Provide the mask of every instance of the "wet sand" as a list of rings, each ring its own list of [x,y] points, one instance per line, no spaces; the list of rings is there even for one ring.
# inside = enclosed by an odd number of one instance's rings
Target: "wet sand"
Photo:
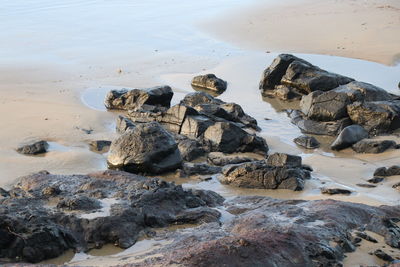
[[[322,1],[314,0],[296,1],[283,2],[271,5],[268,1],[262,1],[250,8],[238,10],[226,16],[203,23],[202,27],[212,32],[215,36],[251,49],[261,49],[265,51],[284,51],[289,52],[333,55],[368,60],[390,65],[394,64],[400,60],[400,2],[396,0],[365,1],[359,0],[328,0]]]

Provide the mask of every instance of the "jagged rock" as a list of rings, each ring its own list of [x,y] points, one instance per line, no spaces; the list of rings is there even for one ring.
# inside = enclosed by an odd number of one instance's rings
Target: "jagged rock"
[[[110,168],[115,168],[135,173],[151,173],[158,174],[163,172],[172,171],[180,167],[182,162],[182,158],[178,149],[178,147],[173,137],[156,122],[150,122],[152,123],[140,124],[123,134],[112,142],[107,160]]]
[[[184,105],[192,107],[196,107],[197,105],[206,104],[211,104],[220,105],[224,103],[222,100],[215,98],[209,94],[208,94],[204,92],[194,92],[186,95],[180,102],[181,105]]]
[[[386,101],[364,102],[356,102],[352,104],[347,106],[347,111],[351,119],[354,123],[363,126],[370,134],[377,135],[375,134],[389,133],[399,128],[400,126],[400,101]]]
[[[302,158],[298,156],[282,153],[275,153],[270,155],[269,155],[267,159],[267,165],[271,166],[280,167],[294,167],[294,168],[298,167],[302,167]]]
[[[381,88],[375,86],[371,84],[357,81],[354,81],[347,84],[338,87],[332,90],[338,93],[345,93],[350,98],[351,102],[360,101],[360,102],[365,101],[383,101],[392,100],[393,98],[388,92]]]
[[[254,161],[259,160],[259,157],[253,157],[238,155],[225,155],[224,153],[218,152],[210,152],[207,157],[208,162],[214,165],[221,166],[223,166],[233,164],[237,164],[241,163]]]
[[[205,154],[205,151],[201,144],[201,143],[196,140],[188,138],[182,135],[174,135],[175,139],[178,145],[178,148],[181,154],[182,158],[186,161],[191,161]]]
[[[339,194],[343,194],[348,195],[352,193],[352,191],[346,189],[336,188],[321,188],[321,193],[324,194],[334,195]]]
[[[272,90],[278,85],[284,85],[293,88],[302,93],[305,94],[318,90],[324,91],[328,91],[342,85],[353,81],[353,79],[329,72],[321,69],[304,60],[289,54],[280,54],[264,72],[260,84],[260,89],[264,95],[268,94]]]
[[[105,140],[94,140],[96,141],[91,141],[89,144],[91,150],[95,152],[97,152],[104,153],[108,151],[111,144],[111,141]]]
[[[37,141],[26,144],[23,145],[18,148],[17,147],[17,152],[21,154],[30,155],[34,155],[44,153],[46,153],[49,145],[47,142],[42,140],[43,141]]]
[[[152,252],[152,255],[144,255],[140,257],[147,260],[138,266],[172,264],[186,266],[341,266],[346,252],[351,251],[354,247],[350,233],[361,225],[365,226],[368,230],[384,236],[393,229],[385,225],[383,218],[399,217],[400,210],[398,206],[386,207],[388,206],[374,207],[356,203],[327,200],[306,201],[302,200],[279,200],[266,197],[254,196],[241,196],[225,202],[226,210],[235,216],[221,228],[218,224],[209,224],[198,227],[195,231],[170,234],[166,239],[172,242],[165,247]]]
[[[374,173],[373,175],[376,176],[380,177],[384,177],[391,176],[400,175],[400,166],[396,165],[394,165],[388,168],[384,167],[377,168]]]
[[[299,146],[309,149],[319,148],[320,144],[316,139],[316,138],[309,136],[303,135],[298,137],[293,140],[295,144],[299,145]]]
[[[290,166],[277,167],[275,166],[270,166],[264,161],[256,161],[254,162],[245,163],[234,165],[229,165],[223,168],[221,177],[219,177],[220,183],[233,185],[239,187],[269,189],[288,189],[296,191],[304,189],[304,180],[309,177],[309,172],[303,169]]]
[[[227,82],[217,77],[213,74],[205,74],[207,75],[202,75],[196,76],[193,78],[191,83],[194,88],[199,87],[203,89],[214,91],[220,93],[226,90],[227,86]]]
[[[87,211],[99,209],[102,207],[99,201],[95,199],[85,196],[80,195],[76,196],[69,196],[60,200],[57,204],[57,208],[61,209],[72,210],[76,210]]]
[[[4,189],[0,187],[0,196],[4,197],[8,197],[9,196],[9,192]]]
[[[340,93],[333,91],[323,92],[319,91],[315,91],[310,97],[306,96],[304,101],[302,98],[301,105],[301,110],[309,119],[319,121],[334,121],[348,116],[347,113],[347,105],[350,104],[350,100],[348,96],[344,93]]]
[[[121,115],[119,115],[116,122],[116,129],[117,133],[121,134],[125,133],[128,129],[132,129],[135,127],[135,123],[134,125],[133,121],[126,117]]]
[[[378,243],[378,241],[374,238],[364,232],[358,232],[358,231],[354,234],[356,234],[356,236],[368,241],[374,243]]]
[[[272,91],[271,94],[272,95],[282,100],[288,100],[301,99],[301,97],[302,95],[292,88],[284,85],[278,85],[274,88],[276,89]]]
[[[15,187],[22,191],[18,198],[11,197],[0,199],[0,259],[6,258],[12,261],[37,262],[58,256],[68,249],[85,252],[94,247],[99,248],[105,244],[114,244],[122,248],[127,248],[136,243],[141,233],[154,227],[163,227],[174,224],[217,222],[220,214],[217,210],[210,208],[221,205],[225,199],[213,192],[200,190],[185,190],[180,186],[157,179],[152,179],[128,173],[115,171],[106,171],[87,175],[53,175],[43,172],[23,177]],[[92,209],[92,203],[100,201],[89,196],[101,189],[108,199],[118,197],[118,201],[109,208],[109,214],[87,219],[82,217],[88,209]],[[59,205],[54,207],[50,199],[42,198],[41,192],[46,188],[55,185],[61,188]],[[64,208],[76,210],[72,213],[64,211]],[[91,204],[87,206],[88,200]]]
[[[364,128],[359,125],[350,125],[343,129],[335,140],[331,145],[331,149],[335,150],[339,150],[344,149],[351,146],[361,140],[365,138],[368,138],[368,133]]]
[[[293,110],[288,112],[292,123],[296,125],[303,133],[308,134],[321,135],[336,136],[346,127],[352,124],[351,120],[349,118],[345,118],[335,121],[324,122],[320,122],[308,119],[304,117],[304,114],[297,110]]]
[[[221,172],[222,168],[217,166],[212,166],[208,164],[204,163],[184,163],[182,167],[183,170],[186,175],[204,175],[215,174]]]
[[[380,140],[364,139],[352,145],[352,148],[355,152],[360,153],[381,153],[387,150],[392,148],[396,148],[397,146],[396,142],[389,140]]]
[[[106,96],[104,103],[107,109],[118,109],[125,110],[136,109],[140,109],[143,105],[147,105],[165,108],[170,108],[170,102],[173,96],[173,90],[168,86],[159,86],[155,87],[146,89],[134,89],[130,90],[126,89],[120,90],[111,90]]]
[[[207,130],[209,126],[214,125],[212,124],[216,123],[206,116],[199,115],[197,116],[187,116],[184,121],[180,129],[179,133],[186,136],[190,138],[196,138],[200,136]]]
[[[207,128],[202,137],[204,141],[205,146],[209,147],[209,151],[216,151],[225,153],[242,152],[251,152],[266,153],[268,152],[268,148],[267,144],[263,138],[248,133],[239,127],[234,124],[227,122],[216,122],[215,124]]]

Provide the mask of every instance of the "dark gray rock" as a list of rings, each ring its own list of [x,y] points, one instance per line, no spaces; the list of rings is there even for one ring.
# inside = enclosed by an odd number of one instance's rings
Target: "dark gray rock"
[[[112,142],[107,160],[110,168],[115,168],[135,173],[150,173],[157,174],[169,171],[173,171],[181,166],[182,160],[178,147],[172,135],[170,134],[156,122],[150,122],[152,123],[141,124],[123,134]]]
[[[382,153],[389,149],[393,149],[397,147],[397,146],[396,142],[389,140],[378,140],[368,139],[364,139],[352,145],[352,148],[355,152],[360,153]]]
[[[324,194],[334,195],[339,194],[343,194],[348,195],[352,193],[352,191],[346,189],[336,188],[321,188],[321,193]]]
[[[160,116],[155,119],[160,122],[163,126],[165,128],[169,131],[179,134],[182,128],[182,126],[187,117],[192,116],[198,116],[199,114],[198,112],[191,107],[179,104],[170,108]]]
[[[186,95],[180,103],[182,105],[184,105],[192,107],[196,107],[197,105],[206,104],[210,104],[219,105],[224,103],[222,100],[215,98],[209,94],[208,94],[204,92],[193,92],[195,93],[190,93]]]
[[[380,249],[378,249],[374,251],[374,255],[379,258],[385,261],[389,262],[393,262],[394,260],[394,258],[393,257],[389,255],[385,252]]]
[[[226,90],[227,86],[227,82],[217,77],[213,74],[205,74],[207,75],[202,75],[196,76],[193,78],[191,83],[194,88],[200,88],[213,91],[220,93]]]
[[[196,140],[188,138],[182,135],[174,135],[175,139],[178,145],[178,148],[180,152],[183,159],[183,160],[187,161],[191,161],[195,159],[204,155],[205,151],[201,144],[201,143]]]
[[[104,153],[108,152],[109,149],[111,144],[111,141],[105,140],[97,140],[89,142],[90,149],[95,152]]]
[[[314,137],[310,136],[303,135],[298,137],[293,140],[295,144],[304,148],[311,149],[319,148],[320,144]]]
[[[134,125],[133,121],[126,117],[121,115],[119,115],[116,121],[116,129],[117,133],[121,134],[125,133],[128,129],[132,129],[135,127],[135,123]]]
[[[37,141],[29,143],[22,145],[18,148],[17,147],[17,152],[21,154],[30,155],[35,155],[39,154],[46,153],[49,145],[48,144],[47,142],[42,140],[43,141]]]
[[[354,234],[356,234],[356,236],[368,241],[374,243],[378,243],[378,241],[374,238],[364,232],[360,232],[358,231]]]
[[[134,245],[142,233],[151,231],[153,227],[159,228],[179,224],[196,224],[217,222],[221,214],[216,210],[209,207],[220,206],[224,200],[220,195],[210,191],[196,190],[185,190],[180,186],[157,179],[152,179],[128,173],[115,171],[106,171],[87,175],[53,175],[43,172],[23,177],[19,184],[15,185],[21,192],[19,198],[11,197],[0,199],[0,259],[7,259],[12,262],[18,261],[39,262],[49,258],[57,257],[69,249],[79,252],[85,252],[95,247],[100,248],[106,244],[114,244],[124,249]],[[118,202],[110,207],[110,214],[90,219],[83,218],[79,215],[86,214],[86,210],[92,210],[99,200],[90,197],[101,189],[107,198],[118,198]],[[41,192],[46,188],[55,185],[62,189],[59,196],[62,200],[54,208],[52,200],[42,197]],[[75,211],[73,213],[64,209]]]
[[[345,118],[335,121],[324,122],[320,122],[312,120],[305,118],[304,114],[297,110],[293,110],[288,112],[292,123],[296,125],[303,133],[308,134],[321,135],[336,136],[346,127],[352,124],[352,122],[349,118]]]
[[[212,166],[206,163],[184,163],[182,167],[183,170],[185,174],[189,176],[192,175],[206,175],[215,174],[221,172],[222,168],[217,166]]]
[[[159,86],[155,87],[146,89],[134,89],[130,90],[126,89],[120,90],[113,90],[109,92],[106,96],[104,103],[107,109],[120,109],[122,110],[139,109],[144,105],[157,106],[157,107],[168,108],[170,107],[170,102],[173,96],[173,90],[168,86]]]
[[[202,136],[204,142],[204,146],[208,147],[210,151],[214,151],[226,153],[241,152],[253,152],[266,154],[268,151],[268,146],[264,139],[255,135],[250,134],[234,124],[227,122],[216,122],[215,124],[207,128],[207,129]]]
[[[309,177],[309,172],[303,169],[289,166],[279,167],[271,166],[267,165],[265,161],[258,161],[254,162],[244,163],[236,165],[229,165],[223,168],[221,177],[219,177],[220,183],[227,184],[239,187],[249,188],[272,189],[287,189],[297,191],[304,189],[304,180]]]
[[[294,168],[298,167],[302,167],[302,158],[298,156],[282,153],[276,153],[269,155],[267,159],[267,165],[277,167],[294,167]]]
[[[384,179],[383,177],[374,177],[372,178],[368,180],[366,180],[370,183],[375,183],[373,184],[379,183],[385,180]]]
[[[277,85],[284,85],[292,88],[304,94],[319,90],[324,91],[328,91],[342,85],[353,81],[353,79],[329,72],[321,69],[304,60],[289,54],[280,54],[264,72],[260,84],[260,89],[264,95],[268,95],[272,89],[273,91]]]
[[[338,87],[332,90],[338,93],[345,93],[349,97],[351,102],[361,101],[386,101],[394,99],[388,92],[381,88],[375,86],[371,84],[357,81],[354,81],[347,84]]]
[[[298,93],[296,90],[291,87],[283,85],[277,85],[275,88],[268,96],[274,96],[282,100],[294,100],[301,99],[302,95],[303,94]]]
[[[374,173],[373,175],[379,177],[384,177],[391,176],[400,175],[400,166],[396,165],[394,165],[388,168],[384,167],[377,168]]]
[[[350,125],[343,129],[335,140],[331,145],[331,149],[335,150],[339,150],[344,149],[351,146],[361,140],[365,138],[368,138],[368,133],[364,128],[359,125]]]
[[[5,197],[6,197],[10,196],[8,191],[7,191],[4,189],[0,187],[0,196]]]
[[[208,162],[214,165],[221,166],[223,166],[233,164],[237,164],[241,163],[255,161],[259,159],[255,157],[254,157],[239,155],[225,155],[224,153],[218,152],[210,152],[207,157]]]
[[[334,121],[348,116],[347,113],[347,105],[350,104],[350,99],[346,94],[342,93],[338,93],[334,91],[328,91],[318,95],[312,99],[311,104],[308,110],[308,112],[304,114],[310,119],[318,121]],[[307,108],[302,106],[303,113]],[[304,106],[304,102],[309,102],[307,101],[302,101]]]
[[[386,101],[364,102],[356,102],[352,104],[347,106],[347,111],[352,121],[356,124],[363,126],[370,134],[375,135],[385,133],[389,133],[399,128],[400,126],[400,101]]]

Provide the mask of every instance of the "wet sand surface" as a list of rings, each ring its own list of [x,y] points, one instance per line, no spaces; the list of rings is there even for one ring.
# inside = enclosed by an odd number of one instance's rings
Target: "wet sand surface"
[[[375,61],[390,65],[394,62],[396,52],[391,43],[397,42],[399,22],[396,3],[387,1],[389,7],[375,8],[395,22],[386,27],[394,39],[381,44],[383,37],[375,38],[378,25],[387,25],[371,21],[363,32],[366,37],[356,42],[348,41],[340,43],[345,49],[329,46],[334,42],[328,38],[324,41],[302,44],[283,38],[284,43],[275,43],[267,38],[268,46],[254,40],[244,28],[238,26],[247,16],[246,11],[236,20],[223,23],[225,6],[229,3],[234,9],[245,3],[240,1],[207,1],[197,4],[172,1],[169,8],[163,8],[156,0],[143,3],[116,1],[111,4],[99,1],[73,1],[66,6],[58,0],[51,5],[43,0],[22,9],[21,1],[6,1],[3,7],[8,13],[0,27],[0,38],[7,41],[0,43],[0,117],[3,127],[0,133],[0,187],[7,187],[23,175],[45,169],[53,173],[71,174],[92,172],[106,168],[106,156],[89,151],[87,141],[100,139],[111,140],[116,136],[114,128],[117,112],[106,112],[102,104],[105,93],[114,88],[141,88],[164,84],[170,85],[175,91],[173,103],[177,103],[186,93],[191,92],[190,80],[196,74],[213,73],[228,81],[228,90],[219,98],[240,104],[247,113],[256,118],[272,152],[283,152],[301,155],[304,163],[314,167],[313,178],[306,182],[305,191],[295,193],[283,190],[248,190],[221,185],[215,176],[209,181],[201,181],[196,178],[176,178],[171,175],[165,178],[190,187],[211,189],[228,198],[238,195],[264,195],[279,198],[312,199],[331,198],[374,205],[399,204],[399,192],[391,187],[400,177],[389,177],[373,189],[356,186],[370,178],[377,167],[399,164],[400,150],[393,150],[378,155],[356,154],[349,149],[334,154],[326,145],[316,150],[307,150],[297,147],[292,140],[301,134],[297,127],[291,124],[283,109],[298,105],[262,98],[258,90],[258,83],[262,72],[278,53],[265,53],[265,49],[273,51],[331,54]],[[393,93],[398,93],[400,66],[387,66],[372,62],[338,57],[302,54],[296,54],[322,68],[377,85]],[[294,12],[287,23],[298,18],[310,24],[322,17],[317,8],[335,7],[336,2],[349,12],[334,12],[325,16],[337,16],[348,23],[355,15],[349,11],[359,8],[360,3],[377,5],[376,1],[349,1],[348,5],[341,1],[327,1],[313,7],[315,15],[305,16],[297,0],[291,8],[285,7],[285,12]],[[231,31],[219,28],[237,24],[236,35],[257,44],[258,51],[239,48],[213,38],[195,28],[194,23],[206,21],[208,17],[223,17],[215,31],[224,39],[243,44],[227,35]],[[20,143],[34,139],[44,139],[52,142],[50,151],[43,156],[28,157],[19,154],[14,150]],[[123,254],[113,258],[95,258],[85,261],[77,255],[75,260],[81,264],[102,266],[121,262]],[[355,192],[348,196],[324,196],[318,189],[323,186],[342,187]],[[358,256],[347,261],[346,266],[354,266],[360,263],[377,265],[376,259],[362,259]],[[281,36],[282,29],[265,26],[270,36]],[[104,256],[121,252],[106,248],[99,253]],[[71,260],[73,253],[69,252],[65,258],[50,262],[60,263]],[[349,36],[338,28],[334,33],[344,38]],[[268,8],[268,12],[282,11],[282,6]],[[317,137],[321,142],[330,143],[332,139]],[[287,34],[297,40],[309,39]],[[117,18],[111,19],[113,13],[122,14]],[[94,130],[90,135],[82,129]],[[356,28],[348,27],[352,31],[359,32]],[[51,24],[41,16],[50,18]],[[400,138],[390,137],[398,142]]]

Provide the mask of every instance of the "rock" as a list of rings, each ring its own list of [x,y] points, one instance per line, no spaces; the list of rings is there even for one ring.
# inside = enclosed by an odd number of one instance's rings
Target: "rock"
[[[306,117],[309,112],[316,98],[324,93],[325,92],[321,91],[318,90],[302,96],[300,103],[300,110]]]
[[[227,86],[227,82],[217,77],[213,74],[205,74],[207,75],[202,75],[196,76],[193,78],[191,83],[194,88],[199,87],[203,89],[205,89],[221,93],[222,92],[226,90]]]
[[[381,88],[375,86],[371,84],[357,81],[354,81],[347,84],[338,87],[332,90],[338,93],[345,93],[349,97],[351,102],[360,101],[360,102],[365,101],[386,101],[394,99],[388,92]]]
[[[302,158],[298,156],[282,153],[276,153],[269,155],[267,159],[267,165],[277,167],[294,167],[294,168],[298,167],[302,167]]]
[[[147,105],[165,108],[170,108],[170,102],[173,96],[173,90],[168,86],[159,86],[155,87],[146,89],[135,89],[129,90],[125,89],[121,90],[113,90],[109,92],[106,96],[104,103],[107,109],[120,109],[122,110],[139,109],[144,105]]]
[[[232,164],[236,164],[253,161],[260,160],[260,157],[255,157],[257,156],[251,157],[247,156],[243,156],[239,154],[235,155],[225,155],[224,153],[218,152],[210,152],[207,157],[208,162],[214,165],[221,166],[229,165]]]
[[[342,93],[338,93],[334,91],[329,91],[318,94],[313,98],[309,107],[307,102],[306,108],[304,103],[309,101],[303,101],[302,111],[304,112],[308,109],[308,113],[304,113],[309,119],[319,121],[333,121],[347,117],[347,105],[350,104],[350,99],[346,94]]]
[[[248,133],[239,127],[234,124],[226,122],[216,122],[215,124],[207,128],[202,137],[204,141],[205,146],[209,147],[209,151],[214,151],[226,153],[241,152],[247,152],[266,153],[268,152],[268,148],[267,144],[263,138]]]
[[[0,196],[4,197],[8,197],[9,196],[9,192],[4,189],[0,187]]]
[[[391,187],[398,190],[400,189],[400,181],[399,183],[396,183]]]
[[[376,176],[380,177],[384,177],[391,176],[400,175],[400,166],[396,165],[394,165],[388,168],[384,167],[377,168],[374,173],[373,175]]]
[[[328,72],[319,68],[304,60],[288,54],[280,54],[264,72],[260,84],[260,89],[264,95],[268,94],[272,90],[278,85],[284,85],[293,88],[302,93],[305,94],[318,90],[324,91],[328,91],[342,85],[353,81],[353,79],[336,74]]]
[[[151,265],[174,264],[180,266],[342,266],[345,253],[354,249],[350,233],[362,225],[371,231],[384,236],[393,229],[383,223],[382,218],[393,217],[398,217],[400,212],[398,206],[386,207],[374,207],[356,203],[336,201],[331,199],[311,201],[297,200],[281,200],[258,196],[241,196],[224,202],[225,209],[234,216],[230,221],[222,226],[215,224],[209,224],[197,227],[195,231],[182,233],[175,232],[166,238],[171,243],[153,252],[151,256],[147,254],[139,258],[147,261],[139,266]]]
[[[341,150],[351,146],[361,140],[365,138],[368,138],[368,133],[364,128],[359,125],[350,125],[343,129],[333,143],[332,142],[331,149],[334,150]]]
[[[219,179],[223,184],[228,184],[239,187],[249,188],[272,189],[287,189],[297,191],[304,189],[304,180],[309,177],[309,172],[301,168],[291,167],[290,165],[282,167],[268,166],[265,161],[256,161],[254,162],[244,163],[236,165],[229,165],[223,168],[222,173]]]
[[[51,185],[53,186],[48,186],[43,188],[41,192],[44,197],[53,197],[59,195],[61,192],[60,188],[56,185]]]
[[[109,170],[88,175],[54,175],[43,172],[23,177],[19,183],[13,189],[21,189],[21,195],[17,198],[11,197],[0,199],[0,258],[12,261],[39,262],[49,258],[57,257],[69,249],[76,251],[85,252],[95,247],[100,248],[106,244],[113,244],[122,248],[127,248],[135,244],[144,232],[156,228],[179,224],[196,224],[218,222],[221,213],[211,207],[220,206],[224,200],[220,195],[210,191],[196,190],[185,190],[180,186],[157,179],[152,179],[128,173]],[[102,190],[107,198],[115,199],[115,204],[110,205],[108,213],[89,219],[82,217],[88,211],[98,207],[99,200],[90,196],[99,190]],[[55,185],[62,189],[59,196],[61,200],[56,207],[48,208],[54,204],[50,200],[41,196],[44,189]],[[66,210],[74,210],[73,214]]]
[[[209,94],[208,94],[204,92],[193,92],[195,93],[190,93],[185,96],[180,102],[181,106],[182,105],[193,107],[196,107],[197,105],[206,104],[220,105],[224,103],[222,100],[215,98]]]
[[[305,115],[296,110],[292,110],[294,111],[289,111],[289,115],[292,123],[296,125],[303,133],[308,134],[321,135],[336,136],[340,133],[342,129],[352,124],[351,120],[349,118],[345,118],[335,121],[324,122],[320,122],[308,119],[303,116]]]
[[[301,94],[292,88],[284,85],[278,85],[274,88],[276,89],[270,94],[282,100],[288,100],[301,99]]]
[[[30,155],[35,155],[43,153],[46,153],[49,145],[48,144],[47,142],[42,140],[43,141],[37,141],[26,144],[23,145],[18,148],[17,147],[17,152],[21,154]]]
[[[192,116],[198,116],[199,114],[198,112],[191,107],[179,104],[175,105],[167,110],[166,112],[162,114],[162,116],[157,118],[157,122],[158,120],[163,126],[165,128],[169,131],[179,134],[182,128],[182,126],[187,117]]]
[[[135,127],[135,123],[134,125],[133,121],[126,117],[121,115],[119,115],[116,122],[116,129],[117,133],[121,134],[125,133],[128,129],[132,129]]]
[[[307,149],[314,149],[319,147],[320,145],[320,144],[316,139],[316,138],[309,136],[303,135],[298,137],[293,140],[296,145],[297,143],[297,145]]]
[[[208,128],[209,127],[215,123],[215,122],[205,116],[199,115],[197,116],[187,116],[184,121],[180,129],[179,133],[186,136],[190,138],[196,138],[202,135]]]
[[[181,166],[182,160],[178,147],[173,137],[156,122],[150,122],[152,123],[141,124],[123,134],[112,142],[107,160],[110,168],[115,168],[124,170],[135,173],[150,173],[157,174],[169,171],[173,171]]]
[[[92,211],[98,209],[102,207],[99,201],[95,199],[85,196],[80,195],[76,196],[73,196],[64,198],[59,201],[57,205],[57,208],[62,209],[71,210]]]
[[[347,111],[352,121],[356,124],[363,126],[370,134],[375,135],[385,133],[389,133],[399,128],[400,126],[400,101],[396,101],[385,101],[363,102],[356,102],[352,104],[347,106]]]
[[[89,144],[91,150],[95,152],[99,152],[104,153],[108,152],[110,145],[111,145],[111,141],[105,140],[94,140],[96,141],[91,141]]]
[[[175,135],[175,139],[178,145],[178,148],[180,152],[183,159],[183,160],[187,161],[191,161],[205,154],[205,151],[199,142],[196,140],[188,138],[182,135]]]
[[[360,184],[356,184],[357,186],[365,188],[375,188],[376,186],[377,185],[368,184],[364,184],[358,183]]]
[[[352,145],[352,148],[355,152],[360,153],[380,153],[384,152],[389,149],[393,148],[393,150],[397,146],[396,142],[389,140],[380,140],[364,139]]]
[[[374,243],[378,243],[378,241],[374,238],[364,232],[358,232],[358,231],[354,234],[356,234],[356,236],[368,241]]]
[[[389,255],[385,252],[380,249],[378,249],[374,251],[374,255],[381,259],[385,261],[390,262],[394,261],[394,258],[393,257]]]
[[[185,174],[189,176],[192,175],[204,175],[215,174],[221,172],[221,167],[213,166],[210,165],[205,163],[184,163],[182,167]]]
[[[348,195],[352,193],[352,191],[346,189],[336,188],[321,188],[321,193],[324,194],[334,195],[339,194],[343,194]]]
[[[385,178],[379,177],[375,177],[368,180],[369,183],[374,183],[374,184],[382,182],[384,179]]]

